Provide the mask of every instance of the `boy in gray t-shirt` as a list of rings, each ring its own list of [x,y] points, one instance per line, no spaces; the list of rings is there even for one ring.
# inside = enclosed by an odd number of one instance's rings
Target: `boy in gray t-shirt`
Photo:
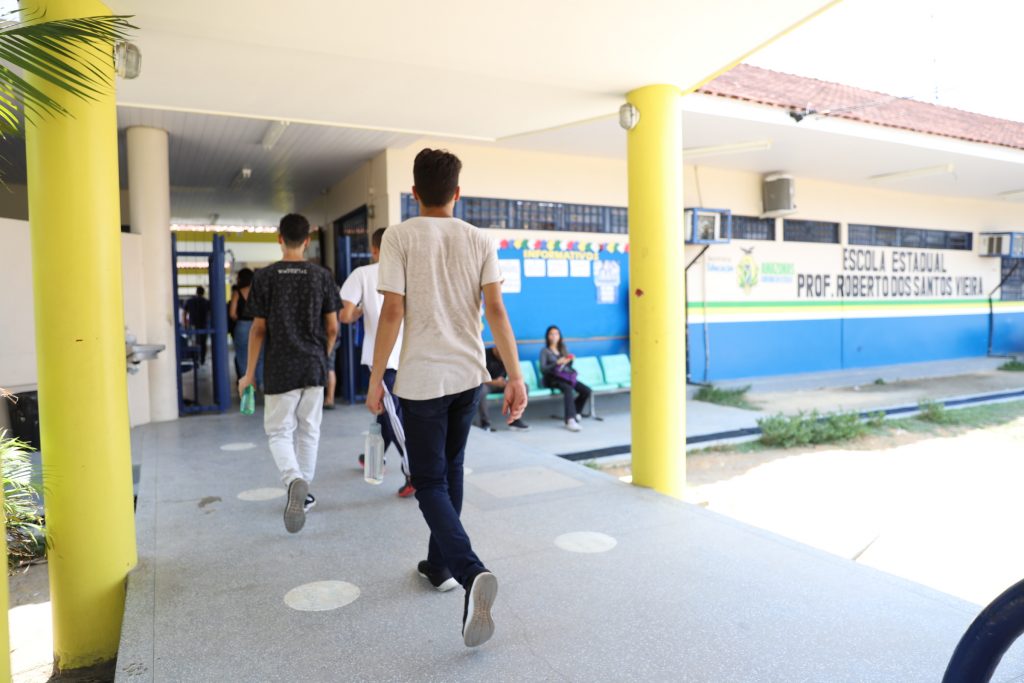
[[[527,393],[519,363],[516,343],[501,295],[501,276],[494,244],[484,231],[453,217],[454,204],[459,198],[460,159],[444,150],[423,149],[415,158],[413,192],[420,204],[420,216],[387,229],[381,248],[378,288],[385,298],[378,326],[367,404],[373,414],[382,413],[383,373],[404,321],[403,341],[394,392],[401,402],[411,478],[422,513],[431,531],[427,559],[419,563],[418,572],[438,590],[449,590],[461,584],[466,590],[462,631],[465,644],[472,648],[488,640],[495,630],[490,611],[497,592],[497,580],[475,554],[459,518],[462,506],[464,453],[482,383],[489,380],[479,326],[480,299],[483,294],[487,319],[503,358],[509,359],[503,411],[510,423],[520,418],[527,404]]]

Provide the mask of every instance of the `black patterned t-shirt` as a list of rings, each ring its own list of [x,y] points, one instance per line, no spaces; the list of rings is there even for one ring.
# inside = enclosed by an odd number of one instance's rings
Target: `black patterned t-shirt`
[[[267,330],[264,375],[266,394],[277,394],[313,386],[323,386],[327,379],[326,330],[323,315],[337,311],[341,306],[339,295],[331,274],[327,269],[311,263],[298,261],[279,261],[255,273],[246,310],[255,318],[265,318]]]

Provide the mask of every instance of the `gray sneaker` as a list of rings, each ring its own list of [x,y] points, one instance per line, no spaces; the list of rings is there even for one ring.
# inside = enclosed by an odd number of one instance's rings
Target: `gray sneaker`
[[[463,629],[464,644],[468,647],[477,647],[491,638],[494,632],[495,626],[490,613],[498,591],[498,582],[496,577],[488,571],[484,571],[474,576],[466,591],[464,610]]]
[[[287,503],[284,512],[284,522],[286,530],[290,533],[297,533],[303,528],[306,516],[305,506],[309,488],[308,482],[300,478],[292,481],[288,487]]]

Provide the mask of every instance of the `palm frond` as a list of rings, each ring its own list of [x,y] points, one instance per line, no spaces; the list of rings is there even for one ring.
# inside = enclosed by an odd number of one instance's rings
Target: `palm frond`
[[[117,41],[125,40],[136,27],[130,24],[127,16],[102,16],[48,21],[41,17],[0,28],[0,121],[4,127],[17,125],[18,103],[22,105],[26,117],[66,114],[67,110],[41,87],[29,81],[27,75],[46,82],[84,100],[93,99],[113,86],[106,70],[100,67],[104,60],[113,60],[113,46]]]

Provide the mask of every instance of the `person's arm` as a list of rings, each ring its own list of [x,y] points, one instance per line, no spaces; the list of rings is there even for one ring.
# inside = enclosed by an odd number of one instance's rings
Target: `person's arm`
[[[546,347],[541,350],[539,362],[540,368],[542,374],[548,374],[552,372],[558,363],[557,356],[549,349]]]
[[[373,358],[372,370],[366,400],[366,404],[370,412],[378,415],[383,412],[383,397],[384,393],[383,378],[388,362],[397,340],[405,315],[405,299],[403,295],[391,292],[384,292],[384,301],[377,327]]]
[[[341,323],[351,324],[357,321],[363,314],[362,308],[350,301],[342,299],[343,307],[339,312],[338,317]]]
[[[229,306],[229,318],[233,321],[237,321],[238,317],[237,313],[237,309],[239,298],[239,293],[236,291],[231,293],[232,294]]]
[[[506,370],[507,375],[502,412],[506,416],[509,424],[521,417],[527,405],[527,392],[520,365],[517,346],[511,324],[503,302],[500,282],[493,282],[483,286],[485,309],[485,315]]]
[[[239,394],[241,395],[247,387],[255,383],[255,375],[259,357],[266,335],[266,318],[260,317],[255,317],[249,334],[248,351],[250,361],[247,368],[245,376],[240,379],[238,383]]]
[[[333,311],[323,315],[327,340],[326,353],[329,357],[337,341],[339,328],[338,315]]]

